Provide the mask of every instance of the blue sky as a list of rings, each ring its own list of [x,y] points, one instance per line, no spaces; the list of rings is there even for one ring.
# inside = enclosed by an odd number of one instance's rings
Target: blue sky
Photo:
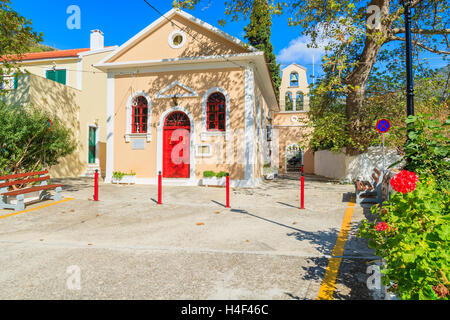
[[[48,0],[35,1],[25,0],[12,0],[12,7],[25,17],[32,20],[35,29],[44,33],[44,44],[60,49],[84,48],[89,47],[90,30],[99,29],[104,32],[105,40],[105,45],[121,45],[161,16],[157,13],[142,0],[119,1],[115,0]],[[278,17],[273,17],[272,38],[274,49],[282,68],[291,63],[295,62],[308,68],[309,82],[312,82],[312,58],[314,54],[316,63],[320,60],[321,53],[320,49],[311,49],[306,47],[307,39],[301,36],[301,27],[289,27],[287,21],[288,15]],[[212,0],[203,0],[197,5],[195,10],[187,11],[198,18],[213,25],[242,40],[244,34],[243,27],[247,25],[248,21],[228,22],[225,28],[218,25],[218,20],[226,18],[224,14],[224,1]],[[70,16],[66,9],[71,5],[76,5],[80,7],[81,13],[81,30],[71,30],[67,28],[67,20]],[[162,14],[172,9],[172,0],[149,0]],[[431,66],[442,66],[446,63],[439,60],[433,60]],[[320,71],[320,66],[316,64],[315,69],[316,78]]]
[[[12,7],[25,17],[32,20],[35,29],[44,33],[44,44],[60,49],[84,48],[89,46],[90,30],[99,29],[103,31],[105,38],[105,45],[121,45],[158,18],[160,16],[142,0],[119,1],[115,0],[42,0],[38,2],[27,0],[12,0]],[[301,36],[301,29],[297,27],[288,27],[287,16],[273,17],[272,42],[277,55],[284,49],[282,57],[286,57],[281,62],[283,67],[292,62],[298,63],[308,68],[308,74],[312,77],[312,56],[304,44],[295,43],[295,53],[288,49],[289,45]],[[224,14],[225,9],[223,1],[211,0],[202,0],[197,6],[195,10],[187,10],[187,12],[204,21],[209,23],[242,40],[244,33],[243,28],[249,21],[228,22],[225,28],[219,26],[218,20],[226,18]],[[65,24],[70,15],[65,12],[70,5],[78,5],[81,10],[81,30],[69,30]],[[172,8],[172,0],[147,0],[163,14]],[[318,65],[315,69],[317,75]],[[316,63],[320,57],[316,57]]]

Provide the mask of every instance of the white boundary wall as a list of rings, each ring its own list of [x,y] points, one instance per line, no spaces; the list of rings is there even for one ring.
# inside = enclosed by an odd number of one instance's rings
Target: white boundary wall
[[[382,147],[370,147],[366,153],[355,156],[347,156],[343,148],[339,154],[328,150],[323,150],[315,152],[314,161],[315,174],[338,180],[344,180],[350,182],[357,179],[372,180],[371,176],[374,168],[381,170],[383,164]],[[385,160],[386,168],[393,163],[398,162],[401,158],[396,149],[386,149],[386,155]]]

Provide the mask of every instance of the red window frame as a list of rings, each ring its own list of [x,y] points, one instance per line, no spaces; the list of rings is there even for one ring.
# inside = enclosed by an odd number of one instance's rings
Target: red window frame
[[[211,94],[208,98],[207,103],[207,131],[226,131],[226,100],[224,95],[220,92],[216,92]]]
[[[148,105],[147,101],[145,97],[140,96],[136,98],[135,97],[134,103],[132,109],[132,133],[147,133],[148,109]]]

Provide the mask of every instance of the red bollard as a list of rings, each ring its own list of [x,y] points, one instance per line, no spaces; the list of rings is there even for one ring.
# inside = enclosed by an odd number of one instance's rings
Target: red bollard
[[[230,181],[229,174],[227,174],[226,179],[226,208],[230,208]]]
[[[94,201],[99,201],[99,194],[98,190],[99,186],[99,174],[98,170],[95,170],[94,192]]]
[[[300,204],[300,209],[305,209],[304,204],[304,173],[303,165],[302,164],[301,175],[301,187]]]
[[[162,174],[163,173],[159,172],[158,177],[158,205],[162,205]]]

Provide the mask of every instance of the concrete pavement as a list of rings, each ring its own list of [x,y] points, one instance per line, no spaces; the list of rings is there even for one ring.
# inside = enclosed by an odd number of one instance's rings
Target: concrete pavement
[[[163,206],[156,205],[157,186],[134,186],[100,185],[100,202],[92,202],[92,179],[64,179],[64,196],[76,199],[38,210],[0,219],[0,299],[316,299],[333,248],[354,186],[332,184],[321,181],[311,181],[307,179],[305,203],[307,210],[299,210],[299,183],[292,180],[277,180],[264,183],[256,189],[232,189],[230,210],[225,208],[225,190],[221,188],[189,187],[164,187]],[[367,262],[374,256],[364,241],[355,237],[357,226],[364,217],[362,208],[355,207],[350,235],[345,247],[343,260],[337,281],[334,299],[370,299],[371,295],[365,286]],[[80,270],[80,290],[71,290],[67,284],[74,279],[72,270]],[[30,205],[28,210],[52,201]],[[0,209],[0,217],[12,212]]]

